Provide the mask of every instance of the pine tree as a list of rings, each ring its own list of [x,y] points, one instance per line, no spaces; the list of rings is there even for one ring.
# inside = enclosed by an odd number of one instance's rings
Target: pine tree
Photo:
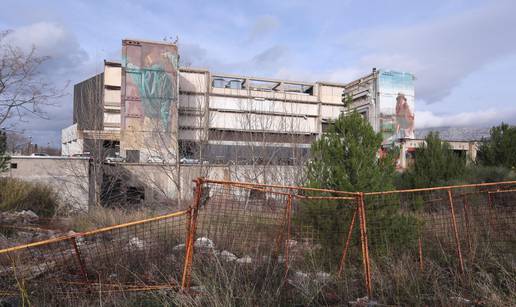
[[[431,132],[425,139],[425,144],[416,149],[414,163],[412,167],[404,174],[406,187],[420,188],[436,186],[448,184],[453,180],[462,180],[466,170],[466,157],[457,155],[452,149],[449,143],[441,140],[438,133]]]
[[[382,141],[381,133],[375,133],[369,122],[356,112],[347,115],[341,114],[337,120],[330,125],[326,133],[311,145],[311,159],[307,167],[308,186],[347,191],[377,191],[393,189],[393,178],[395,169],[392,155],[380,160],[379,153]]]
[[[516,127],[512,127],[507,124],[503,123],[500,126],[492,127],[490,131],[490,138],[482,140],[477,156],[477,160],[481,165],[488,166],[503,166],[510,169],[516,168]]]

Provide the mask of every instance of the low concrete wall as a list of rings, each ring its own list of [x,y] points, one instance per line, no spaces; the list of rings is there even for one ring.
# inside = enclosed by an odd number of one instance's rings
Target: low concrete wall
[[[193,181],[196,177],[233,181],[254,182],[289,185],[302,184],[302,167],[292,166],[216,165],[166,165],[146,163],[94,164],[86,158],[60,157],[31,157],[19,156],[11,158],[12,167],[0,176],[16,178],[28,181],[35,181],[47,184],[57,191],[63,206],[72,209],[87,210],[88,206],[103,202],[106,192],[106,186],[116,186],[116,191],[120,196],[120,205],[124,205],[127,198],[128,191],[145,191],[141,201],[145,205],[161,204],[174,208],[187,206],[192,198],[195,185]]]
[[[61,205],[74,210],[81,209],[86,209],[88,204],[89,176],[88,167],[89,163],[87,158],[53,157],[44,157],[12,156],[10,162],[11,166],[9,170],[0,173],[0,177],[9,177],[34,182],[40,182],[48,185],[54,189],[58,194]]]

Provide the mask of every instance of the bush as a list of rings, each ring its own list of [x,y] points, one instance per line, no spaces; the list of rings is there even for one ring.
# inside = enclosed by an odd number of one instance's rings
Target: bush
[[[13,211],[30,210],[43,217],[50,217],[54,215],[58,207],[57,195],[49,186],[39,183],[35,183],[9,178],[0,178],[0,211]]]
[[[502,166],[490,166],[472,165],[467,168],[466,173],[466,178],[468,183],[476,183],[497,182],[515,180],[516,178],[514,172],[507,168]]]

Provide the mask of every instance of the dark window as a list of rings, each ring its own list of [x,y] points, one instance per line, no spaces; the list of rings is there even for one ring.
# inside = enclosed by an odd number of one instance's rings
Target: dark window
[[[126,158],[127,162],[132,163],[139,163],[140,161],[140,151],[138,150],[127,150],[126,153]]]
[[[17,169],[17,163],[11,163],[10,166],[11,169]]]

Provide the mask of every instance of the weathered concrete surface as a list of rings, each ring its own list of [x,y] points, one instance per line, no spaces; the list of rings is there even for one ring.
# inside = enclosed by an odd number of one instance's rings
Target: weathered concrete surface
[[[294,185],[302,183],[302,167],[296,166],[210,165],[175,165],[144,163],[95,164],[86,158],[60,157],[12,157],[11,161],[12,167],[0,176],[16,178],[28,181],[41,182],[47,184],[58,192],[62,206],[75,210],[87,210],[88,206],[100,203],[107,193],[117,193],[121,196],[119,205],[124,205],[129,191],[137,191],[143,193],[141,200],[141,205],[148,205],[163,204],[172,208],[187,206],[192,198],[195,185],[193,181],[196,177],[233,181],[269,183],[274,184]],[[106,190],[106,187],[116,186],[116,188]]]
[[[0,173],[0,177],[10,177],[32,182],[39,182],[47,184],[55,190],[59,196],[60,205],[74,210],[87,208],[88,200],[89,177],[88,174],[88,158],[56,157],[44,157],[12,156],[10,162],[11,166],[9,170]]]

